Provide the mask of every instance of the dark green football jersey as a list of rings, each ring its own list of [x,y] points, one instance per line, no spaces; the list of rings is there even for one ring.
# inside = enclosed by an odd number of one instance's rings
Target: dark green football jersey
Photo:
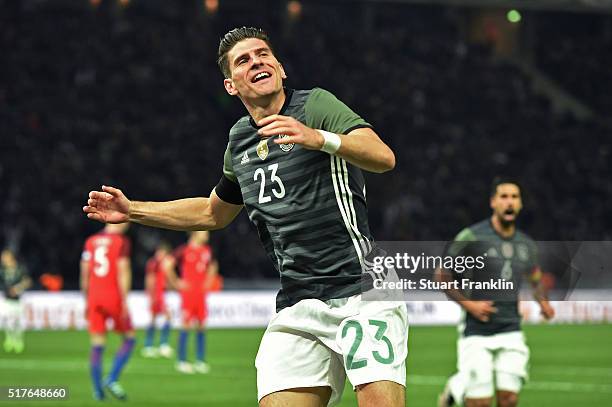
[[[257,133],[258,128],[250,116],[244,116],[231,128],[224,163],[224,176],[238,183],[249,218],[255,225],[266,252],[280,274],[281,288],[277,296],[277,310],[292,305],[303,299],[314,298],[323,300],[346,297],[360,292],[361,269],[364,247],[371,239],[368,223],[364,179],[360,169],[337,157],[320,151],[307,150],[295,144],[276,145],[271,138],[262,138]],[[286,90],[286,100],[279,114],[293,117],[309,127],[344,135],[355,129],[371,126],[328,91],[316,88],[311,90]]]
[[[537,245],[530,237],[518,230],[509,238],[502,237],[494,230],[490,219],[486,219],[461,231],[455,238],[448,251],[452,256],[461,255],[479,256],[485,255],[485,270],[474,270],[463,275],[455,274],[455,278],[468,278],[472,281],[487,281],[501,279],[512,282],[514,289],[508,290],[490,291],[486,293],[482,291],[466,292],[467,297],[474,300],[494,300],[494,307],[498,309],[496,313],[491,314],[488,322],[481,322],[468,313],[464,311],[459,328],[462,335],[466,336],[475,335],[491,335],[499,333],[517,331],[521,329],[520,325],[521,319],[518,307],[518,297],[523,278],[531,274],[537,268]]]
[[[23,281],[23,279],[27,277],[27,272],[25,268],[19,265],[18,264],[15,268],[11,268],[0,266],[0,286],[6,299],[19,299],[20,295],[12,295],[9,290]]]

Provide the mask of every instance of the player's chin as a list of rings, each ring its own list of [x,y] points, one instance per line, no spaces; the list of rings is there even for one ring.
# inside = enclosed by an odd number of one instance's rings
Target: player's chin
[[[261,96],[267,96],[272,94],[277,93],[282,89],[282,84],[277,84],[274,80],[268,79],[261,83],[256,82],[252,84],[252,88],[255,93]]]

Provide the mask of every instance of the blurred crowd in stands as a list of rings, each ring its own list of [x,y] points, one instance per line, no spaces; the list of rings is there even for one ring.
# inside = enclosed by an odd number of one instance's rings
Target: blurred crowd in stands
[[[612,92],[606,91],[612,83],[612,18],[609,14],[599,15],[595,14],[579,15],[564,13],[549,14],[538,23],[536,33],[539,40],[535,52],[539,67],[564,86],[569,92],[603,116],[609,116],[612,109]]]
[[[489,45],[469,42],[459,22],[463,9],[383,3],[373,12],[363,13],[368,4],[321,3],[304,7],[300,18],[288,19],[282,6],[257,13],[254,1],[251,8],[220,10],[211,16],[189,12],[169,16],[133,6],[114,12],[100,8],[42,7],[26,10],[0,2],[0,46],[3,50],[0,75],[0,244],[15,246],[35,277],[46,272],[62,274],[67,288],[77,287],[79,258],[84,238],[101,227],[81,214],[89,191],[107,183],[123,189],[130,199],[159,200],[208,195],[221,176],[222,159],[230,126],[246,112],[240,102],[225,93],[215,60],[219,37],[234,26],[257,25],[266,28],[289,77],[286,85],[297,89],[318,86],[328,89],[368,120],[396,152],[397,169],[384,175],[368,175],[369,224],[377,240],[449,240],[460,229],[489,215],[488,201],[490,181],[497,174],[513,175],[523,182],[525,210],[520,226],[538,240],[612,240],[611,132],[609,118],[612,83],[611,40],[596,30],[610,27],[610,17],[554,15],[538,27],[537,66],[598,113],[587,121],[553,114],[548,100],[532,92],[529,78],[511,64],[495,57]],[[223,275],[229,279],[253,279],[278,277],[244,212],[228,229],[211,235]],[[141,286],[143,263],[161,236],[177,244],[187,239],[183,234],[135,226],[129,233],[134,242],[135,286]],[[587,29],[578,29],[592,19],[596,22]]]

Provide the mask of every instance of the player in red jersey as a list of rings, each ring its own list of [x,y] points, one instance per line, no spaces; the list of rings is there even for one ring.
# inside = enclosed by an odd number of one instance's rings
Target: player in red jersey
[[[142,357],[155,357],[160,355],[167,358],[171,357],[173,350],[168,344],[171,316],[169,311],[166,307],[164,296],[167,280],[171,286],[176,286],[177,280],[174,270],[174,259],[171,253],[171,248],[169,244],[165,242],[160,242],[153,256],[148,261],[146,265],[145,288],[150,301],[151,319],[151,323],[147,329],[145,343],[142,353]],[[160,315],[163,319],[163,324],[160,333],[160,344],[158,349],[153,346],[156,326],[156,320]]]
[[[91,236],[86,241],[80,262],[81,274],[81,290],[85,293],[87,306],[86,310],[92,347],[90,358],[91,374],[94,390],[94,399],[99,400],[104,400],[104,387],[116,398],[124,400],[128,397],[118,381],[121,371],[129,359],[135,342],[135,336],[127,306],[127,295],[131,286],[130,241],[123,235],[129,224],[122,224],[106,225],[102,231]],[[102,381],[102,357],[106,340],[106,325],[108,320],[112,320],[114,330],[123,336],[123,344],[117,352],[110,372],[106,379]]]
[[[205,293],[218,272],[217,262],[213,259],[211,248],[208,244],[210,234],[206,231],[196,231],[190,233],[188,243],[179,247],[175,252],[176,263],[180,269],[182,285],[180,292],[182,313],[182,327],[179,337],[177,370],[184,373],[206,373],[211,369],[205,361],[205,327],[207,312]],[[186,361],[186,348],[188,332],[192,327],[196,327],[196,362],[193,366]]]

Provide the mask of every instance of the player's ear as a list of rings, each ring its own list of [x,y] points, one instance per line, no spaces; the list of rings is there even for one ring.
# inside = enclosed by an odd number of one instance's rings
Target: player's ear
[[[283,67],[282,64],[279,63],[279,66],[282,80],[283,79],[287,79],[287,76]]]
[[[234,84],[233,80],[229,79],[224,79],[224,86],[228,94],[232,96],[236,96],[238,93],[238,91],[234,85]]]

